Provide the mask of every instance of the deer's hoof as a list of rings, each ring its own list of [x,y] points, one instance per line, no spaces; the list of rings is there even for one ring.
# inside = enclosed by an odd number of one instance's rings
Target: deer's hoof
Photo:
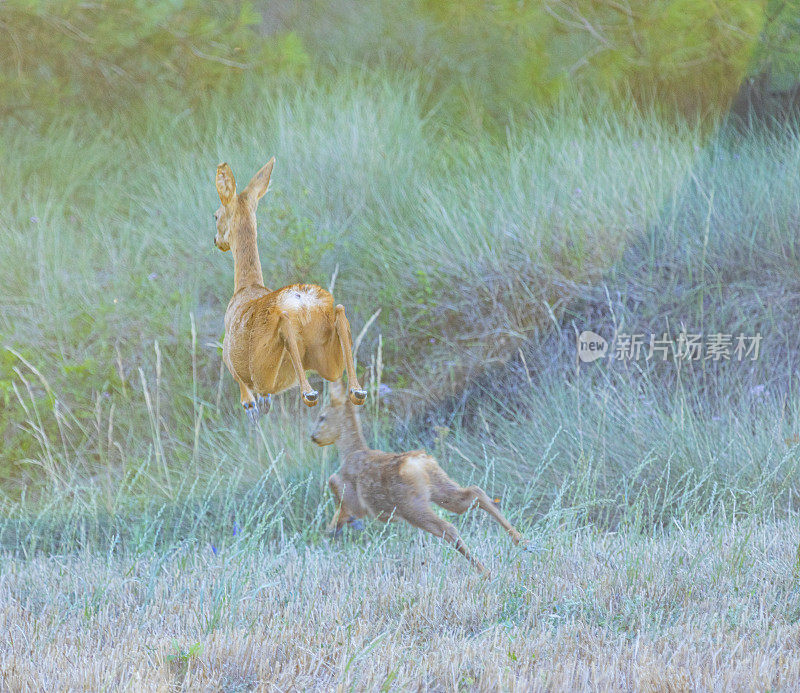
[[[355,405],[363,405],[365,401],[367,396],[367,392],[362,389],[351,388],[349,394],[350,401]]]
[[[536,549],[533,544],[533,543],[528,540],[522,540],[519,544],[520,548],[528,552],[532,553],[536,553]]]
[[[310,390],[312,391],[302,393],[302,399],[305,404],[310,407],[313,407],[317,405],[319,398],[319,393],[315,390]]]
[[[270,411],[271,407],[272,398],[271,394],[263,395],[258,394],[256,398],[256,401],[260,415],[264,415]]]
[[[259,408],[255,401],[251,400],[251,401],[242,402],[242,405],[249,419],[251,424],[255,425],[257,422],[260,415]]]
[[[357,531],[363,531],[365,527],[364,521],[360,518],[350,518],[348,521],[348,525],[350,529]]]
[[[334,539],[338,539],[342,537],[343,533],[342,527],[337,527],[326,532],[328,536]]]

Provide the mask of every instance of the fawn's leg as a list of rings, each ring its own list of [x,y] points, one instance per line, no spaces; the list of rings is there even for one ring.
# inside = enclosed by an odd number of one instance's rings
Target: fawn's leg
[[[327,530],[335,535],[339,534],[344,523],[343,502],[343,491],[341,478],[336,474],[329,476],[328,484],[336,503],[336,509],[332,520],[329,522]]]
[[[352,338],[350,325],[345,313],[344,305],[338,304],[335,309],[335,327],[341,346],[344,357],[345,366],[347,373],[349,389],[349,398],[354,405],[363,405],[367,395],[366,391],[361,388],[356,375],[352,352]]]
[[[328,531],[332,533],[336,538],[340,535],[344,524],[348,524],[351,529],[360,531],[364,529],[364,524],[362,520],[353,516],[344,502],[344,486],[342,481],[338,474],[334,474],[329,478],[328,483],[336,501],[337,509],[333,518],[328,526]]]
[[[476,505],[489,514],[506,530],[515,545],[521,543],[526,544],[527,542],[509,522],[483,490],[477,486],[461,487],[445,475],[446,479],[437,480],[431,494],[432,500],[439,505],[449,511],[461,514]]]
[[[312,407],[318,403],[319,396],[317,391],[312,389],[306,377],[304,368],[297,344],[296,334],[289,318],[285,312],[281,314],[279,322],[279,328],[290,356],[292,363],[300,384],[302,400],[307,406]]]
[[[450,543],[483,575],[488,575],[486,568],[470,553],[454,526],[434,513],[430,508],[426,508],[425,511],[405,518],[412,524],[419,528],[446,540]]]

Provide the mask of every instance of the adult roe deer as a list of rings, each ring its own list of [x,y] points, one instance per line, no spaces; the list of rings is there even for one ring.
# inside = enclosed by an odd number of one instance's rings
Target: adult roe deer
[[[337,381],[346,367],[350,390],[350,400],[357,405],[363,404],[367,394],[358,383],[353,361],[351,329],[342,305],[334,306],[332,294],[314,284],[294,284],[271,292],[265,287],[257,245],[256,211],[259,200],[267,191],[274,162],[274,156],[252,179],[244,190],[238,194],[232,170],[227,163],[218,164],[215,183],[222,204],[214,214],[216,225],[215,246],[221,250],[232,252],[234,263],[234,292],[225,314],[225,333],[223,343],[223,361],[240,388],[241,402],[253,422],[270,408],[271,395],[284,391],[299,382],[303,402],[311,408],[317,404],[320,395],[309,384],[305,371],[314,369],[323,379]]]
[[[484,566],[472,556],[453,525],[437,515],[430,506],[431,502],[460,515],[476,505],[493,517],[509,534],[514,544],[528,543],[507,520],[483,490],[477,486],[461,487],[446,474],[433,457],[421,450],[399,453],[368,449],[356,410],[346,398],[343,384],[338,381],[330,384],[331,402],[323,408],[311,438],[319,446],[336,443],[341,459],[340,469],[330,477],[328,482],[336,500],[337,509],[329,527],[337,534],[346,522],[359,529],[360,518],[367,516],[386,522],[402,518],[417,527],[447,540],[482,573],[486,573]]]

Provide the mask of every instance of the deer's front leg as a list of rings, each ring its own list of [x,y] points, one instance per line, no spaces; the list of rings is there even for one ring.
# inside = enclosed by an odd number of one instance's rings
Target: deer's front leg
[[[259,414],[262,415],[269,413],[271,407],[272,399],[272,395],[268,393],[267,395],[258,394],[256,397],[256,402],[259,410]]]
[[[343,526],[347,524],[352,530],[361,531],[364,529],[364,521],[352,515],[350,508],[344,503],[344,485],[338,474],[333,474],[328,481],[329,486],[336,502],[337,508],[334,516],[328,526],[328,532],[337,538],[341,535]]]
[[[255,397],[248,387],[242,382],[237,380],[240,388],[240,397],[241,403],[251,423],[256,424],[260,414],[260,410]]]
[[[341,534],[342,528],[347,516],[346,511],[343,505],[343,485],[341,479],[336,473],[329,477],[328,484],[333,495],[336,505],[336,509],[333,518],[328,524],[327,531],[335,537]]]

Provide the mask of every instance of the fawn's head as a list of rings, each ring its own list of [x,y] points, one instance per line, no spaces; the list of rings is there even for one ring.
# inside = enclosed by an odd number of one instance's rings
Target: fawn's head
[[[216,178],[216,187],[222,204],[214,214],[216,227],[215,244],[222,251],[230,250],[231,242],[239,227],[245,222],[249,222],[250,227],[255,231],[256,223],[255,215],[259,199],[267,192],[274,161],[274,156],[265,166],[258,171],[243,191],[237,195],[235,180],[230,166],[226,163],[218,164]]]
[[[314,431],[311,436],[313,442],[320,446],[330,445],[337,441],[343,429],[349,403],[345,385],[340,380],[329,383],[330,402],[324,406],[320,414]]]

